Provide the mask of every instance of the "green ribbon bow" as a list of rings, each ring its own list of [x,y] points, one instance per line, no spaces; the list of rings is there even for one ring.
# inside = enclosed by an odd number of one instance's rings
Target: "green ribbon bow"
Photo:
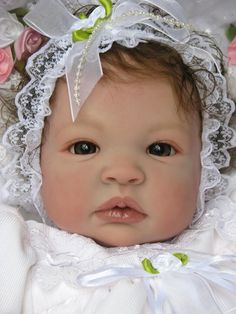
[[[89,38],[97,24],[104,20],[108,19],[110,17],[112,10],[112,4],[111,0],[99,0],[99,1],[104,8],[105,10],[105,17],[103,18],[98,18],[95,23],[92,27],[85,28],[73,31],[72,34],[72,41],[75,42],[86,40]],[[87,18],[85,14],[83,13],[80,14],[80,19],[85,19]]]

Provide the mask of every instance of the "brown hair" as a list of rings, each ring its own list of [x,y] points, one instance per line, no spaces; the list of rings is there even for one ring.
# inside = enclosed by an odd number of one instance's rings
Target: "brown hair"
[[[121,81],[124,79],[116,73],[118,68],[121,72],[127,73],[131,79],[160,78],[165,78],[170,82],[178,97],[179,101],[179,109],[186,113],[197,112],[201,115],[202,108],[200,96],[198,91],[197,84],[203,85],[203,83],[199,81],[195,71],[184,63],[179,53],[174,49],[164,44],[152,41],[154,42],[142,43],[133,48],[128,48],[115,43],[113,45],[111,49],[105,53],[100,55],[103,67],[104,77],[110,80]],[[205,90],[207,94],[207,87],[204,86]]]
[[[149,42],[141,43],[137,46],[133,48],[129,48],[122,46],[114,42],[112,48],[106,52],[100,54],[103,67],[104,79],[115,80],[123,80],[117,73],[118,69],[128,74],[133,79],[137,79],[162,77],[169,80],[173,87],[179,99],[179,109],[187,113],[198,112],[201,117],[202,108],[201,104],[203,100],[200,97],[197,86],[201,86],[205,91],[205,95],[209,95],[212,91],[208,91],[206,86],[199,79],[197,75],[197,71],[207,71],[203,69],[194,70],[183,62],[181,55],[173,48],[159,42],[151,41]],[[15,90],[12,94],[12,99],[1,96],[1,89],[0,91],[1,113],[2,119],[5,124],[5,128],[17,120],[17,110],[14,103]],[[27,77],[25,74],[19,88],[20,90],[27,82]],[[212,80],[214,80],[214,76],[212,74]]]

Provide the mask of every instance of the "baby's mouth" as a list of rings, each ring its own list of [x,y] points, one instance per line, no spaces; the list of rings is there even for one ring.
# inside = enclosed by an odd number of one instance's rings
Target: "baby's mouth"
[[[100,206],[99,206],[95,212],[98,217],[104,221],[110,223],[137,223],[143,220],[146,216],[140,206],[132,199],[128,197],[123,198],[119,197],[114,197]]]

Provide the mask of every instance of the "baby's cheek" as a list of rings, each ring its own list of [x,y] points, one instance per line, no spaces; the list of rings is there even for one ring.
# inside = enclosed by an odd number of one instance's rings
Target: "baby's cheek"
[[[183,225],[191,223],[193,215],[196,210],[197,206],[197,199],[199,190],[200,178],[201,173],[199,167],[192,167],[190,164],[190,167],[186,167],[185,171],[182,171],[177,174],[177,178],[172,180],[172,192],[170,196],[174,202],[175,198],[176,210],[176,215],[178,215],[180,219],[178,220],[181,221],[182,219]]]
[[[201,175],[200,164],[199,165],[196,159],[196,163],[190,162],[192,161],[186,162],[185,167],[178,169],[176,173],[175,178],[172,179],[173,184],[175,188],[177,195],[179,190],[180,197],[181,196],[187,201],[185,202],[195,203],[196,201],[199,189],[200,179]]]
[[[196,209],[197,199],[199,186],[200,176],[200,170],[198,166],[196,167],[190,162],[185,162],[182,166],[165,168],[162,172],[160,170],[155,177],[155,181],[152,185],[156,188],[154,190],[152,187],[152,203],[156,205],[157,211],[157,217],[161,217],[166,224],[172,226],[180,227],[190,223],[193,215]]]
[[[93,189],[92,184],[94,176],[90,169],[85,170],[82,166],[79,170],[78,167],[69,167],[66,169],[61,169],[56,171],[56,176],[54,171],[46,176],[43,191],[51,187],[50,193],[45,192],[46,198],[46,205],[48,216],[53,220],[56,225],[65,230],[73,232],[79,232],[81,225],[85,222],[88,215],[92,208]]]

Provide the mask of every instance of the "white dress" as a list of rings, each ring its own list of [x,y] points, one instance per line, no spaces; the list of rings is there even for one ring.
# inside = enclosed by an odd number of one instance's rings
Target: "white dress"
[[[217,198],[214,202],[209,203],[207,211],[195,229],[187,230],[171,243],[161,243],[138,245],[131,247],[105,248],[97,244],[93,240],[79,235],[67,233],[35,221],[25,221],[17,210],[2,204],[0,210],[0,314],[44,314],[48,313],[65,314],[81,313],[86,314],[137,314],[141,313],[188,314],[200,314],[236,313],[236,200],[234,188],[236,184],[236,175],[233,175],[228,195]]]

